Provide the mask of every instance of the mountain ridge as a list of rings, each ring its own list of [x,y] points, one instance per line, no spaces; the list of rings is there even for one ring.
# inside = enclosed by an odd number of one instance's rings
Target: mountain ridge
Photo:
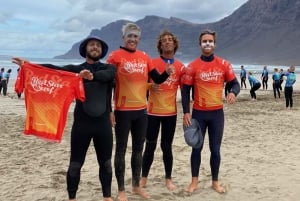
[[[180,46],[175,56],[184,62],[189,62],[200,55],[200,50],[198,44],[198,39],[200,32],[204,29],[210,29],[217,32],[217,41],[216,54],[228,60],[232,63],[246,64],[289,65],[300,65],[300,59],[299,55],[300,49],[300,13],[300,0],[249,0],[230,15],[216,22],[202,24],[192,23],[182,19],[175,17],[166,18],[153,15],[148,15],[135,22],[142,28],[142,37],[138,48],[145,51],[152,57],[157,57],[158,53],[156,47],[156,39],[159,33],[165,29],[172,31],[178,37],[180,42]],[[104,26],[100,29],[92,29],[89,35],[96,35],[100,37],[109,44],[109,52],[113,51],[123,44],[121,37],[121,28],[128,20],[119,19]],[[65,54],[54,57],[61,59],[73,59],[80,58],[78,51],[79,41],[74,44]]]

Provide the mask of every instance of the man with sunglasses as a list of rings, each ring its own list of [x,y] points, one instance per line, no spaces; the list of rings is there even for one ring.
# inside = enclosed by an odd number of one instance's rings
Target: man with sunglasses
[[[183,120],[183,124],[186,126],[191,126],[191,119],[193,118],[197,120],[200,126],[204,138],[207,129],[208,130],[209,140],[209,146],[211,154],[210,159],[210,163],[212,178],[212,188],[219,193],[224,193],[225,189],[218,181],[219,170],[221,158],[220,151],[224,127],[224,117],[222,96],[224,87],[224,82],[228,84],[229,92],[226,97],[227,103],[231,104],[235,103],[236,97],[240,90],[240,86],[230,63],[214,54],[216,43],[216,33],[209,30],[204,30],[199,37],[199,45],[202,52],[201,56],[197,58],[188,65],[183,75],[182,84],[182,103],[184,115]],[[191,165],[192,181],[185,191],[192,192],[198,187],[198,180],[201,161],[201,152],[203,147],[203,143],[200,148],[192,148],[191,159],[190,157]],[[192,114],[190,114],[190,91],[191,87],[194,87],[194,100]]]

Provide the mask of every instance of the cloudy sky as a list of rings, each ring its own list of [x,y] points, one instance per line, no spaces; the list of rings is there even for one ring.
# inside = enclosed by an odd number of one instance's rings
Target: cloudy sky
[[[0,10],[0,55],[8,55],[41,58],[51,58],[54,56],[62,54],[69,50],[74,43],[79,41],[90,34],[91,29],[98,28],[98,29],[110,23],[120,19],[124,19],[136,21],[145,17],[145,15],[155,15],[168,18],[175,17],[199,24],[217,21],[229,15],[235,10],[248,1],[246,0],[197,0],[187,0],[183,1],[177,0],[132,0],[130,1],[122,0],[33,0],[4,0],[1,5]]]

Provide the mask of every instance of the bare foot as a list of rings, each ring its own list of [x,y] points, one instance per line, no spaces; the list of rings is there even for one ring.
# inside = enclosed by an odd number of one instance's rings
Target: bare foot
[[[188,187],[183,191],[191,193],[193,192],[197,189],[198,183],[198,177],[192,177],[192,181]]]
[[[76,199],[69,199],[69,201],[76,201]]]
[[[221,193],[225,193],[226,191],[224,187],[220,185],[218,181],[213,181],[212,183],[212,187],[216,192]]]
[[[137,194],[144,198],[148,199],[151,198],[149,194],[145,191],[142,191],[144,190],[140,187],[133,187],[132,189],[132,193],[135,194]]]
[[[104,197],[103,201],[112,201],[114,200],[110,197]]]
[[[177,188],[173,183],[171,179],[166,179],[166,185],[168,189],[172,191],[173,190],[177,189]]]
[[[139,184],[141,188],[144,188],[146,186],[147,182],[147,177],[141,177]]]
[[[191,193],[195,191],[197,188],[197,183],[196,185],[192,183],[183,191]]]
[[[120,201],[128,201],[125,191],[124,189],[124,191],[120,191],[118,192],[118,196],[117,200]]]

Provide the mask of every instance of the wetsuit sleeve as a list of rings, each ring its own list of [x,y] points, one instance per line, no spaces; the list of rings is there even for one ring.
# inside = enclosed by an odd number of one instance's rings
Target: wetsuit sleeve
[[[107,82],[112,81],[112,83],[115,78],[116,70],[116,68],[112,65],[107,65],[107,68],[104,70],[100,70],[94,73],[93,72],[94,80],[102,82]]]
[[[186,113],[190,113],[190,93],[191,85],[187,85],[183,84],[182,87],[181,91],[182,101],[183,112],[184,114]]]
[[[235,78],[229,82],[226,83],[225,88],[226,90],[227,88],[229,93],[234,93],[236,97],[239,93],[240,91],[240,85],[236,78]]]
[[[40,65],[44,67],[45,67],[58,70],[62,70],[76,73],[79,73],[81,69],[79,65],[71,65],[73,64],[62,66],[58,66],[51,64],[38,64]]]
[[[155,69],[152,69],[149,73],[150,78],[157,84],[160,84],[164,82],[169,76],[165,70],[162,74],[158,74],[160,73]]]
[[[109,111],[112,112],[113,111],[112,104],[112,96],[115,82],[114,84],[114,81],[113,81],[108,89],[107,94],[108,92],[107,96],[108,94],[108,99]]]

